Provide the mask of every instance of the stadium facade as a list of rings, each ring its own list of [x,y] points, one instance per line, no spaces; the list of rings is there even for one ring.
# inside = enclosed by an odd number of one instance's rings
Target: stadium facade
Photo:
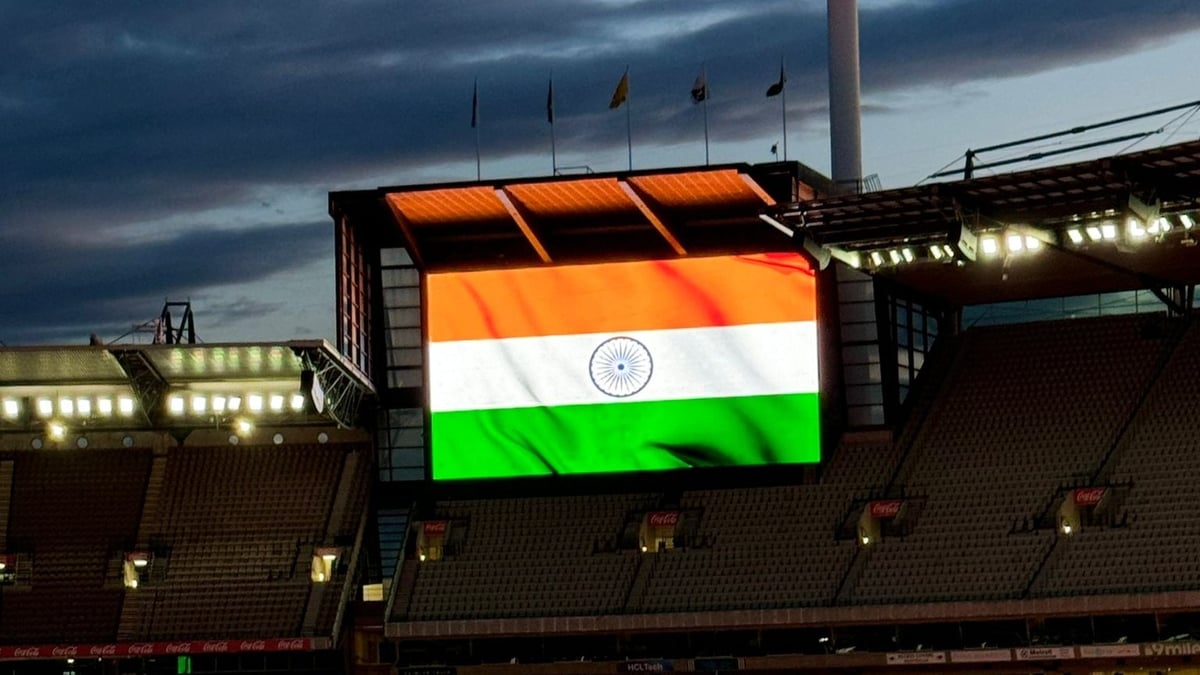
[[[663,671],[1046,672],[1187,671],[1200,649],[1200,521],[1195,520],[1200,354],[1194,287],[1200,279],[1200,141],[1098,160],[888,191],[850,193],[799,163],[715,166],[372,189],[330,194],[337,258],[337,342],[0,348],[0,672],[116,672],[609,673]]]

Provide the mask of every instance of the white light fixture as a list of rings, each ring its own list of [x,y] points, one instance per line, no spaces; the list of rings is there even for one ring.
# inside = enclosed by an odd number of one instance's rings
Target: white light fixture
[[[177,395],[173,395],[168,398],[168,411],[173,415],[182,415],[185,410],[185,402],[182,396]]]
[[[1010,253],[1019,253],[1024,250],[1024,238],[1019,234],[1008,234],[1006,240],[1007,248]]]
[[[1100,241],[1103,237],[1102,233],[1099,227],[1095,226],[1087,226],[1085,230],[1089,239],[1093,241]]]
[[[206,412],[208,402],[206,397],[202,395],[193,395],[191,399],[191,408],[193,413],[198,415],[203,414]]]
[[[269,397],[269,407],[272,412],[281,412],[284,407],[285,400],[283,394],[271,394]]]
[[[1134,218],[1127,219],[1127,230],[1130,236],[1135,239],[1141,239],[1147,237],[1147,231],[1140,221]]]
[[[248,394],[246,401],[248,410],[253,413],[260,413],[263,409],[263,397],[259,394]]]
[[[60,414],[68,417],[73,415],[75,409],[74,400],[69,398],[60,398],[58,402],[58,409]]]
[[[914,261],[915,257],[913,250],[909,247],[906,247],[901,250],[901,254],[905,261],[910,263]]]
[[[882,254],[878,251],[871,251],[869,255],[871,261],[873,265],[877,267],[882,265],[884,261]]]
[[[864,545],[869,545],[871,541],[871,540],[869,535],[865,533],[861,535],[861,543]]]
[[[1117,227],[1116,222],[1108,221],[1101,224],[1100,229],[1103,239],[1111,241],[1117,239]]]
[[[46,430],[47,436],[50,439],[57,442],[63,440],[66,434],[66,428],[61,422],[54,421],[47,424]]]
[[[99,397],[96,402],[96,409],[99,414],[106,417],[113,415],[113,402],[111,398],[105,397]]]
[[[240,436],[246,436],[255,429],[252,423],[245,419],[240,418],[234,422],[234,431]]]
[[[296,392],[291,395],[290,400],[290,407],[292,411],[299,412],[304,408],[304,398],[303,394]]]
[[[1073,228],[1067,231],[1068,236],[1071,242],[1076,245],[1079,245],[1083,243],[1084,239],[1083,235],[1080,230]]]
[[[6,418],[11,419],[16,419],[19,415],[20,409],[19,402],[14,399],[5,399],[3,402],[3,413]]]
[[[985,255],[993,256],[997,254],[999,250],[999,244],[995,237],[991,236],[986,236],[979,239],[980,248]]]
[[[92,415],[92,403],[90,398],[80,398],[76,399],[75,406],[79,415],[84,417]]]
[[[230,396],[227,401],[227,409],[231,412],[236,412],[240,410],[242,402],[241,396]]]
[[[929,248],[929,252],[931,256],[936,260],[941,260],[943,256],[940,246],[936,245],[931,245]]]
[[[1024,239],[1024,243],[1027,251],[1034,252],[1038,251],[1042,248],[1042,244],[1041,240],[1030,235],[1026,235]]]
[[[899,265],[902,259],[899,251],[895,249],[888,250],[888,255],[893,265]]]
[[[1179,219],[1183,228],[1186,230],[1191,230],[1195,225],[1195,221],[1191,215],[1187,214],[1180,214]]]
[[[134,411],[134,401],[132,397],[122,396],[118,398],[117,405],[119,413],[123,416],[131,416]]]
[[[1072,525],[1068,522],[1064,521],[1062,525],[1062,530],[1063,534],[1068,535],[1072,534]]]
[[[214,395],[211,400],[213,413],[220,414],[225,412],[227,400],[225,396],[221,395]]]

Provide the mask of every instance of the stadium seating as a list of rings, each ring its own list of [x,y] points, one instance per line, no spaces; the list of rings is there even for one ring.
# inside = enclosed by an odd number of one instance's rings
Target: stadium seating
[[[123,449],[90,449],[15,453],[12,458],[14,475],[6,534],[8,551],[28,556],[29,572],[16,586],[6,588],[0,600],[0,641],[7,643],[54,642],[69,634],[81,641],[111,641],[116,633],[123,589],[115,570],[120,565],[120,554],[134,542],[151,460],[149,451]]]
[[[624,524],[659,503],[663,495],[621,495],[473,500],[439,503],[436,515],[468,529],[464,545],[439,562],[406,561],[408,574],[400,574],[392,620],[514,617],[1003,599],[1068,593],[1195,588],[1198,565],[1191,558],[1200,535],[1200,526],[1187,516],[1200,494],[1190,477],[1198,465],[1197,438],[1186,413],[1200,403],[1200,329],[1154,316],[1136,315],[978,328],[953,339],[918,390],[906,428],[898,429],[895,441],[847,435],[833,452],[817,484],[683,491],[677,506],[696,526],[684,545],[654,555],[596,550],[593,542],[614,538]],[[1131,484],[1124,507],[1132,523],[1088,523],[1070,539],[1056,531],[1056,510],[1071,488],[1091,485],[1095,481]],[[884,497],[919,503],[904,528],[862,547],[853,535],[858,515],[870,500]]]

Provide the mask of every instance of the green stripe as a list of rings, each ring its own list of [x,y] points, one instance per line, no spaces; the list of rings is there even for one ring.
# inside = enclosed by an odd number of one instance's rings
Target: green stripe
[[[818,462],[820,458],[818,393],[777,395],[446,412],[432,414],[433,474],[435,479],[461,479],[660,470],[708,466],[734,466]]]

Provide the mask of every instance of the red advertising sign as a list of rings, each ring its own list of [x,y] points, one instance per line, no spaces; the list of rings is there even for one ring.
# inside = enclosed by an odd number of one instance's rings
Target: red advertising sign
[[[1103,487],[1088,487],[1086,488],[1078,488],[1074,490],[1073,495],[1074,504],[1078,506],[1094,506],[1100,502],[1106,494],[1107,488]]]
[[[447,532],[448,526],[448,521],[442,520],[436,521],[425,521],[423,524],[423,531],[426,536],[433,535],[443,535]]]
[[[128,643],[16,646],[0,646],[0,661],[58,659],[82,657],[97,658],[133,658],[155,656],[194,654],[306,651],[329,648],[327,641],[309,638],[277,638],[273,639],[217,640]]]
[[[647,516],[647,523],[653,527],[672,527],[677,525],[680,513],[676,511],[659,511],[657,512],[650,512]]]
[[[869,503],[869,512],[872,517],[878,519],[893,518],[897,515],[904,504],[903,500],[877,500]]]

